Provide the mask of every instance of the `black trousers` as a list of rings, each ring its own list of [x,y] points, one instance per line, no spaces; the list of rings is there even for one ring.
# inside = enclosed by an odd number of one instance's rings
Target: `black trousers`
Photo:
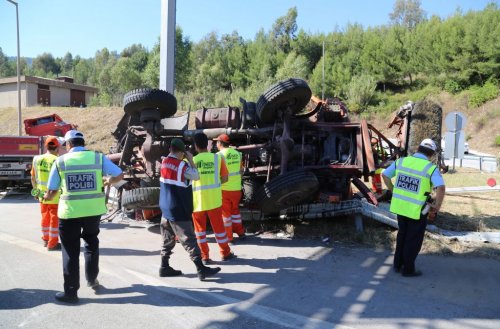
[[[169,258],[176,243],[175,236],[177,236],[182,246],[189,254],[192,261],[197,261],[201,259],[201,253],[197,241],[191,220],[171,221],[162,217],[161,220],[160,229],[163,242],[161,250],[161,266],[165,267],[169,266]]]
[[[98,237],[100,220],[101,216],[94,216],[69,219],[59,219],[59,231],[62,250],[64,285],[64,291],[68,294],[76,294],[80,286],[79,260],[80,252],[80,238],[84,239],[85,275],[87,281],[94,281],[97,277],[99,270],[99,241]]]
[[[394,268],[402,270],[404,274],[409,274],[415,272],[415,261],[421,249],[427,223],[427,215],[422,215],[418,221],[401,215],[397,215],[399,229],[397,235],[396,248],[394,258]]]

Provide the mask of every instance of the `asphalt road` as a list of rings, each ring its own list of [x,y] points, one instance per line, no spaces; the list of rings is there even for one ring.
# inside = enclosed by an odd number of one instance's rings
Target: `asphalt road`
[[[200,282],[195,275],[195,268],[180,245],[176,245],[171,264],[184,272],[184,276],[173,278],[158,278],[160,236],[157,226],[148,229],[138,225],[118,223],[106,223],[101,226],[101,258],[99,279],[103,287],[96,294],[85,286],[82,255],[82,287],[79,292],[80,304],[72,306],[57,303],[52,296],[62,289],[61,252],[47,252],[40,241],[38,205],[27,196],[6,196],[0,203],[0,328],[298,328],[500,328],[500,262],[486,259],[421,255],[416,264],[425,274],[417,278],[405,278],[391,271],[392,256],[390,251],[356,247],[335,243],[327,246],[320,241],[280,239],[270,233],[252,237],[232,247],[239,259],[220,265],[223,271],[210,281]],[[219,260],[212,235],[211,236],[212,259]]]

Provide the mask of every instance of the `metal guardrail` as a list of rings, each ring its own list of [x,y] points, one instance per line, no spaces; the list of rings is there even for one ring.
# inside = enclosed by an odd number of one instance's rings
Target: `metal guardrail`
[[[495,172],[499,171],[500,165],[500,158],[492,156],[468,155],[464,155],[463,159],[459,159],[455,158],[455,164],[460,167],[470,167],[479,169],[482,173],[484,171],[491,172]],[[445,162],[453,161],[452,157],[451,159],[445,159]]]

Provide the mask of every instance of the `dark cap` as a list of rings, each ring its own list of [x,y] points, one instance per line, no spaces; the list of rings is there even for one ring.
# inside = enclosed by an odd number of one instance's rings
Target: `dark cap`
[[[217,141],[221,141],[225,143],[229,143],[230,141],[230,139],[228,135],[226,134],[222,134],[218,136],[215,140]]]
[[[179,138],[175,138],[171,140],[171,147],[173,147],[182,152],[186,151],[185,150],[185,146],[184,142],[180,139]]]

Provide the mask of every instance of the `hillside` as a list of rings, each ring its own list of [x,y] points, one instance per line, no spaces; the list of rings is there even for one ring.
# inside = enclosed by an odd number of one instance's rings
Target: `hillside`
[[[443,91],[435,100],[440,103],[443,109],[443,120],[447,113],[457,111],[463,113],[467,120],[465,131],[467,140],[471,149],[477,151],[494,155],[500,158],[500,146],[494,146],[495,136],[500,135],[500,97],[490,101],[477,108],[468,108],[466,99],[452,95]],[[389,137],[393,137],[395,131],[389,131],[386,127],[392,115],[371,114],[367,116],[369,122]],[[443,123],[443,134],[447,128]]]
[[[115,141],[111,133],[115,128],[123,114],[123,109],[115,107],[92,107],[84,108],[62,107],[30,107],[22,109],[22,120],[29,118],[33,118],[49,114],[56,113],[61,116],[64,121],[78,125],[78,129],[84,133],[87,145],[91,149],[98,150],[108,154],[109,148]],[[0,120],[2,124],[0,127],[0,135],[17,135],[18,128],[17,123],[17,109],[11,108],[0,109]]]
[[[76,124],[86,136],[88,147],[107,153],[114,140],[110,133],[115,129],[116,125],[123,115],[123,109],[116,107],[93,107],[83,108],[57,107],[31,107],[22,109],[22,120],[53,113],[57,113],[66,121]],[[465,101],[447,93],[441,93],[436,100],[441,103],[445,114],[454,111],[458,111],[464,113],[468,120],[466,128],[466,134],[471,149],[495,155],[500,157],[500,147],[494,145],[494,139],[496,135],[500,135],[500,97],[486,103],[478,108],[468,109]],[[2,108],[0,112],[0,135],[17,135],[17,110],[13,108]],[[393,133],[387,131],[386,126],[390,118],[382,115],[368,115],[368,121],[392,138]]]

